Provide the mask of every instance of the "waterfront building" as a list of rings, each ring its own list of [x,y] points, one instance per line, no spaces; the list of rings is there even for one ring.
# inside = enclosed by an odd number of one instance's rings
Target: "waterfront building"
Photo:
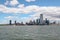
[[[36,24],[38,25],[40,23],[40,19],[36,19]]]
[[[22,22],[19,24],[23,25],[25,23]]]
[[[45,22],[45,24],[49,25],[49,19],[48,21],[46,17]]]
[[[34,19],[33,22],[34,26],[36,23]]]
[[[29,23],[31,25],[33,25],[33,21],[31,19]]]
[[[43,24],[43,14],[40,14],[40,24]]]
[[[12,25],[12,20],[10,20],[9,23],[9,25]]]
[[[56,24],[56,21],[54,21],[53,24]]]
[[[15,20],[15,25],[17,25],[17,22]]]

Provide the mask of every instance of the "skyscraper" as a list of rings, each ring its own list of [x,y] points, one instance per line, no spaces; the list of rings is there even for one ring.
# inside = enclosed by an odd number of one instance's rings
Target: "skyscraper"
[[[15,20],[15,26],[17,24]]]
[[[40,23],[40,19],[36,19],[36,24],[38,25]]]
[[[45,22],[48,26],[49,24],[49,19],[48,21],[46,17]]]
[[[12,21],[10,19],[9,24],[10,25],[12,25]]]
[[[43,24],[43,14],[40,14],[40,24]]]

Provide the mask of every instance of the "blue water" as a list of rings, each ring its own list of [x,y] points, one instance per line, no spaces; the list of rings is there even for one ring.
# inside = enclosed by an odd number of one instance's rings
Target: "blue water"
[[[44,26],[0,26],[0,40],[60,40],[60,26],[58,25],[48,25],[50,26],[46,25]]]

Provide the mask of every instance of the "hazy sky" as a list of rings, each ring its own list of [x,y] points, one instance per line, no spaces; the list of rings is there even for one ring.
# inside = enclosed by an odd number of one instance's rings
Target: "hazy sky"
[[[45,15],[44,16],[44,18],[49,18],[47,19],[54,21],[52,20],[56,21],[59,21],[60,19],[60,0],[0,0],[0,24],[7,23],[9,23],[9,20],[12,20],[14,22],[16,19],[17,21],[18,22],[22,22],[20,21],[26,22],[27,21],[28,22],[30,20],[34,20],[40,17],[38,16],[41,14]]]

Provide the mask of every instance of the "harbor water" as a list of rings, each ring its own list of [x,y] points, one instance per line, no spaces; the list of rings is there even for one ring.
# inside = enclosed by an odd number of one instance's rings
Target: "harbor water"
[[[60,25],[45,25],[43,26],[44,25],[39,26],[41,25],[36,26],[38,25],[33,25],[29,26],[25,25],[26,26],[0,26],[0,40],[60,40]]]

